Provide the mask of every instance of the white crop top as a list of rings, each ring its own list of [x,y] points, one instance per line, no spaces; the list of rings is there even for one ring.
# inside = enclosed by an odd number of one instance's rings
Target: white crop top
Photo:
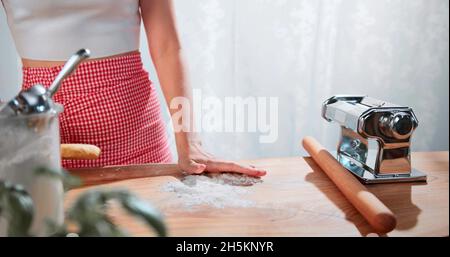
[[[21,57],[34,60],[64,61],[80,48],[87,48],[91,50],[92,58],[97,58],[110,56],[132,51],[138,50],[141,18],[139,6],[139,0],[1,0],[4,6],[9,26],[18,52]]]

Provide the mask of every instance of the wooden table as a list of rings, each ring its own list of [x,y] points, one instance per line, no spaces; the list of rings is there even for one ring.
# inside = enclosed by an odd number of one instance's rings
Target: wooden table
[[[256,204],[250,208],[228,208],[220,209],[204,206],[189,211],[182,207],[173,193],[161,191],[162,184],[179,179],[172,176],[163,176],[128,180],[71,190],[66,195],[66,207],[70,206],[79,195],[86,190],[102,188],[126,188],[159,208],[164,214],[171,236],[370,236],[375,235],[369,225],[350,203],[349,203],[311,158],[294,157],[243,161],[267,169],[269,173],[262,183],[246,188],[250,192],[245,196]],[[371,185],[367,187],[395,213],[398,219],[397,229],[386,236],[449,236],[449,152],[434,152],[432,153],[413,153],[413,167],[428,174],[428,183],[411,183]],[[117,223],[136,236],[153,235],[142,224],[129,217],[117,208],[112,210],[110,214]]]

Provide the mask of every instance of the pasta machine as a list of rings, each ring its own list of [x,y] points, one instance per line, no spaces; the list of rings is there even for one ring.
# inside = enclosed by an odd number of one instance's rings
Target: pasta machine
[[[418,121],[412,109],[408,107],[393,104],[365,96],[335,96],[324,102],[322,109],[322,117],[330,122],[337,122],[341,127],[341,134],[337,152],[338,161],[364,183],[368,184],[379,183],[398,182],[427,181],[427,175],[411,167],[411,138],[418,125]]]

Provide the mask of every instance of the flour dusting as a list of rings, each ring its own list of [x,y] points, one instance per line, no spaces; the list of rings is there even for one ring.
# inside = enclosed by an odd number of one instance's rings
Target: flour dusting
[[[186,208],[191,208],[198,205],[206,205],[217,208],[234,207],[250,207],[254,205],[252,201],[244,199],[243,196],[249,192],[247,187],[262,182],[262,179],[242,175],[227,173],[221,174],[197,175],[190,175],[185,177],[180,181],[170,182],[162,186],[162,191],[175,193],[177,197]]]

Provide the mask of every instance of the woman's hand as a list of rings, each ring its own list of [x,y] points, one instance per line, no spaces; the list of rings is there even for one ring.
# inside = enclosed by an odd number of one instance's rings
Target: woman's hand
[[[178,163],[181,169],[186,172],[190,174],[200,174],[205,172],[216,173],[228,172],[239,173],[255,177],[260,177],[266,175],[267,172],[265,170],[259,169],[253,166],[243,166],[238,164],[234,162],[225,161],[216,159],[215,157],[203,150],[200,142],[191,142],[189,145],[189,149],[186,149],[186,151],[179,151],[179,159]]]

